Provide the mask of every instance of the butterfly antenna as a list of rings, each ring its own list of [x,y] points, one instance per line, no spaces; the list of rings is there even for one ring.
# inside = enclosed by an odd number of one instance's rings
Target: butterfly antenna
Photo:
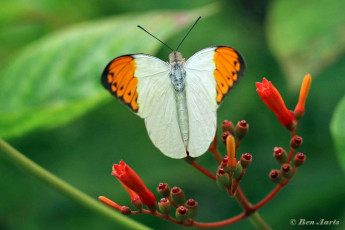
[[[166,44],[155,36],[149,32],[139,25],[136,26],[138,27],[153,37],[164,45],[172,51],[174,50],[171,48]]]
[[[197,23],[201,18],[201,16],[198,17],[198,18],[190,29],[180,43],[176,49],[176,51],[177,51],[183,42],[192,30]]]

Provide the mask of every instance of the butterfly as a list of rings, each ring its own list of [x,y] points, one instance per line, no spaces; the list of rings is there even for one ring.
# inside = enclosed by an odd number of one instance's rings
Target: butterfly
[[[186,61],[178,49],[172,51],[169,56],[169,62],[165,62],[153,56],[145,54],[130,54],[117,57],[110,61],[101,75],[101,83],[112,95],[119,99],[140,117],[144,119],[148,134],[154,145],[165,155],[172,158],[179,159],[189,156],[195,158],[200,156],[206,152],[215,135],[217,123],[216,110],[234,85],[243,74],[245,67],[245,63],[239,52],[229,46],[215,46],[200,50]],[[142,28],[146,32],[154,36]],[[167,45],[155,37],[159,41]]]

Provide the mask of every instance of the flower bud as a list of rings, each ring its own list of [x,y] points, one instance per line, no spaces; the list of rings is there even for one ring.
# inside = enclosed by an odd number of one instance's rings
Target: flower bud
[[[190,199],[185,203],[185,207],[188,209],[188,217],[193,219],[197,216],[198,210],[198,202],[194,201],[194,199]]]
[[[169,202],[169,200],[165,198],[161,198],[159,202],[158,203],[159,208],[162,213],[165,214],[169,214],[171,210],[170,200]]]
[[[303,142],[303,141],[302,137],[301,137],[297,135],[293,136],[290,142],[290,146],[295,149],[299,148],[302,144]]]
[[[236,136],[240,139],[244,138],[247,133],[249,128],[249,124],[244,120],[240,121],[239,121],[236,126],[235,131]]]
[[[233,172],[236,168],[236,164],[237,162],[236,157],[235,140],[233,136],[232,135],[228,135],[226,139],[226,146],[228,158],[228,166],[229,166],[231,171]]]
[[[224,188],[228,186],[229,186],[229,176],[224,170],[222,167],[220,167],[217,172],[216,177],[216,182],[219,188],[223,189]]]
[[[176,218],[179,220],[186,220],[188,217],[188,210],[187,208],[183,206],[179,206],[176,210]]]
[[[160,183],[157,188],[157,192],[162,196],[165,197],[169,196],[170,192],[170,189],[167,183]]]
[[[294,158],[293,161],[294,165],[297,167],[301,166],[304,162],[306,160],[306,156],[302,153],[297,153]]]
[[[271,170],[270,174],[269,172],[269,177],[270,179],[273,183],[278,184],[282,181],[282,175],[280,171],[275,169],[273,170]]]
[[[226,140],[229,135],[231,135],[230,132],[226,131],[222,133],[224,134],[221,135],[222,142],[225,144],[226,144]]]
[[[273,152],[273,156],[274,156],[278,163],[282,164],[287,162],[288,158],[288,154],[287,153],[283,148],[279,147],[275,147]]]
[[[250,165],[252,161],[252,155],[248,153],[244,153],[246,154],[242,154],[240,161],[243,168],[247,168],[249,165],[250,167]]]
[[[309,91],[312,79],[310,74],[306,74],[304,78],[300,91],[298,103],[295,108],[294,113],[295,118],[298,120],[304,115],[305,109],[305,104]]]
[[[237,162],[235,170],[233,176],[233,178],[238,179],[242,173],[242,168],[243,170],[241,163],[242,162]]]
[[[235,135],[235,130],[234,126],[232,122],[227,120],[224,120],[221,126],[224,133],[225,132],[227,131],[233,135]]]
[[[284,178],[291,178],[293,175],[293,171],[291,165],[287,163],[286,163],[282,165],[281,168],[281,172]]]
[[[183,191],[178,187],[173,187],[170,192],[171,196],[172,199],[175,204],[179,206],[184,204],[185,200],[185,195]]]
[[[126,206],[122,206],[121,209],[121,213],[124,215],[130,215],[131,213],[131,212],[130,208]]]

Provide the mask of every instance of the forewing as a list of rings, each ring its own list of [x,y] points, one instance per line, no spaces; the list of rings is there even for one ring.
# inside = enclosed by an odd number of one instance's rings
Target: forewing
[[[216,47],[210,47],[202,50],[193,55],[186,63],[186,69],[190,69],[200,71],[206,71],[211,72],[213,76],[209,76],[216,81],[216,90],[217,94],[216,99],[217,104],[219,104],[223,101],[230,90],[233,86],[243,74],[245,69],[245,63],[243,59],[239,53],[234,49],[230,47],[222,46]]]
[[[216,111],[219,105],[228,93],[234,84],[243,73],[245,67],[244,62],[239,53],[232,48],[228,47],[210,47],[200,51],[187,60],[185,67],[187,75],[186,80],[187,105],[189,116],[189,142],[188,149],[190,156],[197,157],[206,152],[215,135],[217,122]]]
[[[132,55],[127,55],[116,58],[111,61],[105,69],[102,76],[102,84],[110,93],[122,101],[141,117],[145,119],[146,127],[150,138],[156,147],[164,154],[173,158],[181,158],[186,157],[186,152],[181,137],[177,121],[176,106],[173,89],[169,76],[169,65],[159,59],[149,55],[141,54],[136,54]]]

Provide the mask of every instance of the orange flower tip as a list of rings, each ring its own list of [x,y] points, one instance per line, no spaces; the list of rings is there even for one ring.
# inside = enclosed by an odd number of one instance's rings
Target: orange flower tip
[[[228,166],[234,169],[236,168],[236,162],[237,164],[236,158],[235,141],[234,137],[232,135],[228,135],[226,139],[226,146],[228,158]]]
[[[305,104],[309,91],[312,79],[310,74],[306,74],[303,80],[300,91],[299,98],[298,102],[295,108],[294,113],[295,118],[298,120],[302,117],[303,117],[305,110]]]
[[[104,204],[109,206],[119,211],[121,211],[121,206],[117,204],[111,200],[103,196],[99,196],[98,198],[100,202],[101,201]]]
[[[120,211],[122,211],[120,212],[124,215],[130,215],[132,211],[131,210],[130,208],[126,206],[122,206]]]

